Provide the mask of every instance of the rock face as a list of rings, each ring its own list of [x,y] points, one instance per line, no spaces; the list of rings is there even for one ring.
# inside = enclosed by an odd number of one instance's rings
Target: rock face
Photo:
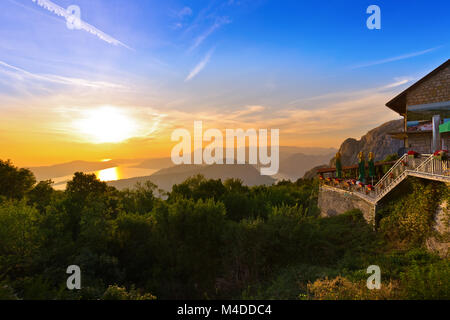
[[[449,224],[450,220],[450,203],[444,201],[438,208],[436,213],[434,217],[434,223],[433,227],[435,234],[427,239],[426,244],[427,249],[438,254],[442,257],[448,257],[450,254],[449,250],[450,246],[450,228]],[[446,185],[450,188],[450,183]]]
[[[314,179],[317,175],[318,168],[319,169],[327,168],[330,166],[326,165],[320,165],[311,169],[304,174],[303,179]]]
[[[347,166],[357,164],[358,161],[357,156],[360,151],[365,152],[366,161],[369,152],[373,152],[375,155],[375,161],[380,161],[385,159],[388,155],[397,154],[398,150],[403,147],[403,141],[394,139],[387,134],[391,132],[401,131],[403,127],[403,120],[398,120],[390,121],[376,128],[371,130],[359,140],[352,138],[346,139],[341,145],[339,152],[340,152],[343,166]],[[333,156],[327,165],[319,165],[308,171],[307,171],[303,177],[305,179],[311,179],[315,177],[318,169],[329,167],[335,167],[335,159]]]
[[[403,141],[399,140],[393,139],[387,134],[390,132],[394,132],[402,130],[403,120],[393,120],[371,130],[359,140],[351,138],[346,139],[342,144],[339,151],[340,151],[342,158],[342,164],[345,166],[356,164],[358,163],[357,156],[360,151],[365,152],[366,161],[369,152],[373,152],[375,155],[375,161],[379,161],[385,159],[387,155],[396,154],[403,145]],[[330,166],[334,166],[335,163],[334,158],[330,161]]]

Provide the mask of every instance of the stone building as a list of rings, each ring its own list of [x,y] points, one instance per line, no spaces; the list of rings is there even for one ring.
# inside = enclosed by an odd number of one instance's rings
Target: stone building
[[[378,206],[382,205],[382,201],[385,196],[405,179],[410,176],[447,183],[450,183],[450,159],[437,159],[432,154],[436,151],[450,149],[450,59],[408,88],[386,104],[391,109],[403,116],[402,124],[396,128],[397,132],[390,132],[386,133],[397,139],[403,140],[405,148],[399,151],[401,158],[393,164],[390,170],[370,187],[343,180],[335,179],[336,168],[324,168],[316,170],[322,180],[319,195],[319,205],[322,216],[330,216],[343,213],[353,208],[357,208],[361,210],[368,221],[374,221]],[[421,153],[409,163],[404,159],[409,159],[406,153],[409,149]],[[352,170],[353,166],[343,167],[343,171]],[[380,161],[380,167],[386,164]],[[356,176],[353,171],[353,181]]]
[[[411,86],[386,104],[386,106],[398,113],[404,117],[404,127],[402,131],[390,133],[393,138],[404,140],[405,151],[412,150],[424,154],[430,154],[442,149],[446,150],[450,149],[450,125],[446,122],[450,122],[450,60],[447,61]]]

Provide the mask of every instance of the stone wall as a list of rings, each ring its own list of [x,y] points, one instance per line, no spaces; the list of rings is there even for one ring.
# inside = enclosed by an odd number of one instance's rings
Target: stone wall
[[[432,139],[432,133],[413,133],[415,134],[410,134],[408,135],[408,139],[409,149],[418,152],[422,154],[431,154],[432,145],[431,147]]]
[[[428,79],[423,82],[416,87],[409,91],[406,98],[406,104],[407,106],[433,103],[446,101],[450,101],[450,66],[447,67]]]
[[[326,186],[321,186],[319,192],[318,203],[322,217],[330,217],[341,214],[353,209],[360,209],[363,213],[365,220],[374,225],[377,206],[370,203],[346,191]],[[443,257],[450,257],[450,203],[444,201],[439,207],[435,215],[433,224],[434,234],[426,240],[426,246],[429,250],[438,254]],[[450,183],[446,186],[450,188]]]
[[[408,106],[434,103],[450,101],[450,65],[449,65],[413,88],[408,91],[406,95],[406,105]],[[432,134],[430,133],[408,134],[408,139],[409,149],[422,153],[432,153],[431,146]],[[443,144],[448,149],[450,145],[450,138],[448,134],[442,136]]]
[[[326,186],[321,186],[319,192],[318,201],[318,205],[321,211],[321,217],[329,217],[341,214],[353,209],[360,209],[363,213],[365,219],[370,223],[374,223],[375,211],[375,205],[372,204],[356,196],[349,192],[342,190]]]
[[[416,133],[408,135],[408,139],[409,149],[423,154],[432,154],[432,133],[428,132],[429,133]],[[442,145],[445,150],[450,150],[450,133],[442,133],[441,136]]]

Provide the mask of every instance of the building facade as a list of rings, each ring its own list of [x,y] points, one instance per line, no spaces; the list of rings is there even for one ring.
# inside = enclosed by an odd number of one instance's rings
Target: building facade
[[[385,105],[404,117],[404,131],[391,133],[391,135],[395,138],[404,140],[405,151],[412,150],[424,154],[430,154],[440,150],[450,150],[450,132],[446,123],[450,121],[450,59],[414,84]]]

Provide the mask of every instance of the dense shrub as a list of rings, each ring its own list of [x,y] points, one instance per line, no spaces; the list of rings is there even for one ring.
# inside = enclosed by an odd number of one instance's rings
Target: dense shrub
[[[437,209],[443,198],[445,187],[440,183],[431,182],[413,178],[401,185],[387,201],[380,213],[379,229],[392,244],[396,244],[401,247],[410,246],[421,246],[431,234],[433,230],[433,222]]]
[[[401,298],[400,291],[398,284],[391,282],[386,284],[382,284],[380,289],[369,290],[365,281],[355,282],[350,281],[347,279],[339,276],[333,279],[317,280],[313,283],[308,284],[308,288],[309,298],[316,300],[389,300]]]
[[[415,180],[401,186],[383,205],[376,230],[367,223],[359,209],[329,218],[319,218],[317,204],[318,184],[313,180],[284,181],[272,186],[247,187],[239,180],[208,180],[201,176],[193,177],[174,187],[165,201],[157,196],[162,193],[150,182],[129,190],[119,191],[96,179],[95,175],[75,174],[66,191],[54,191],[49,181],[34,184],[34,176],[2,161],[0,175],[6,175],[18,189],[17,194],[0,191],[0,299],[109,299],[113,300],[148,299],[191,299],[239,298],[258,299],[449,299],[450,267],[448,260],[429,253],[422,247],[426,237],[432,233],[433,212],[444,199],[450,200],[448,188]],[[367,266],[380,265],[383,284],[381,291],[370,291],[365,288]],[[66,290],[67,266],[79,265],[82,272],[82,289],[77,291]],[[0,180],[0,190],[5,190],[4,180]]]
[[[154,300],[157,298],[156,297],[148,293],[143,294],[133,288],[129,291],[126,290],[126,288],[120,287],[116,285],[112,285],[114,286],[109,286],[107,290],[105,292],[102,297],[102,300]]]
[[[416,300],[425,299],[439,299],[450,300],[450,261],[446,260],[442,260],[431,264],[425,265],[414,264],[408,267],[406,271],[401,274],[401,277],[404,293],[407,298]]]

